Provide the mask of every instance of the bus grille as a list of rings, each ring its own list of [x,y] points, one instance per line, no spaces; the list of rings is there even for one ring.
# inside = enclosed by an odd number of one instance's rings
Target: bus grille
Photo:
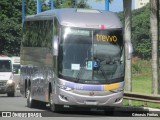
[[[109,95],[114,93],[110,91],[89,91],[77,90],[73,90],[72,92],[77,94],[82,95],[90,96],[90,93],[93,92],[94,92],[93,96],[104,96]]]
[[[7,84],[7,80],[0,80],[0,86],[5,86]]]

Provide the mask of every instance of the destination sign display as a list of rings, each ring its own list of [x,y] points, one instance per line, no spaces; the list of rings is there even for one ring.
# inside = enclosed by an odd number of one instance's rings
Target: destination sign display
[[[96,38],[97,42],[101,42],[99,41],[106,42],[117,42],[118,39],[116,35],[108,35],[100,34],[96,34]]]
[[[97,44],[117,44],[121,45],[123,43],[123,39],[122,30],[107,30],[109,31],[105,30],[101,30],[103,31],[95,31],[94,34],[94,43]]]

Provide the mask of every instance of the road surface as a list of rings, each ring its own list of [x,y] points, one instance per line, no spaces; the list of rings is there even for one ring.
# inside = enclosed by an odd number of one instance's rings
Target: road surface
[[[37,115],[38,115],[42,114],[42,118],[38,118],[39,119],[46,120],[51,120],[49,119],[56,120],[76,120],[80,119],[87,120],[94,120],[92,119],[99,120],[131,120],[159,120],[160,118],[160,111],[157,112],[153,111],[155,112],[149,111],[151,112],[145,112],[148,109],[133,108],[129,107],[125,108],[122,110],[121,108],[117,108],[115,112],[114,111],[114,116],[104,114],[104,111],[100,110],[82,111],[66,111],[59,113],[54,113],[49,110],[49,106],[48,106],[41,108],[28,108],[26,105],[26,98],[20,97],[22,96],[12,97],[7,97],[7,95],[5,94],[0,94],[0,108],[1,114],[2,116],[2,112],[11,112],[11,114],[14,112],[18,113],[22,115],[22,113],[28,114],[37,113]],[[14,116],[13,114],[12,120],[23,119],[19,117],[26,117],[24,116],[18,116],[17,118],[16,113]],[[153,116],[158,114],[158,117],[149,117],[148,118],[147,113]],[[142,116],[146,115],[146,117],[138,117],[137,115],[141,115]],[[29,116],[31,117],[26,119],[37,119],[37,118],[30,118],[33,116]],[[133,113],[128,112],[129,108],[132,112]],[[1,117],[0,117],[1,120],[5,118]],[[128,114],[129,118],[123,116],[127,116]],[[141,111],[140,114],[139,113],[138,111]],[[43,116],[47,116],[48,117],[43,117]],[[143,110],[144,112],[142,112]],[[29,113],[26,113],[27,112]],[[135,117],[132,117],[133,116]]]

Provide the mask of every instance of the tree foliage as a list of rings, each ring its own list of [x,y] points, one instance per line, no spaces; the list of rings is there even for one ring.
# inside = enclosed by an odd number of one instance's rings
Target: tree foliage
[[[134,50],[134,55],[135,55],[144,59],[152,58],[151,57],[151,48],[152,50],[151,46],[150,33],[150,7],[148,3],[147,5],[139,9],[133,10],[132,13],[132,42]],[[123,13],[121,12],[119,13],[117,13],[121,20],[122,22],[123,20]]]
[[[20,47],[20,43],[22,36],[22,22],[21,24],[22,18],[21,19],[22,13],[21,14],[22,7],[22,0],[0,0],[0,36],[0,54],[15,55],[19,55]],[[25,7],[26,15],[36,14],[36,0],[25,0]],[[45,0],[43,0],[42,3],[42,10],[43,10],[47,9],[47,5],[45,4]]]
[[[22,0],[0,0],[0,39],[0,54],[4,54],[13,56],[14,55],[19,55],[20,53],[20,44],[22,37],[22,12],[21,14],[22,8]],[[36,4],[37,0],[25,0],[25,14],[28,15],[36,14]],[[55,0],[55,8],[70,7],[72,6],[72,0],[63,0],[63,4],[61,6],[58,1],[60,0]],[[79,0],[77,7],[82,8],[89,8],[89,5],[88,5],[86,0]],[[44,11],[48,9],[50,9],[50,7],[47,3],[46,5],[46,0],[41,0],[42,11]]]
[[[90,7],[87,3],[88,0],[54,0],[54,8],[72,8],[74,7],[79,8],[90,8]],[[49,0],[49,7],[51,3]]]
[[[21,10],[21,0],[15,0],[17,1],[11,0],[1,0],[0,3],[0,35],[0,54],[5,53],[13,53],[13,54],[18,52],[19,50],[20,43],[21,29]]]
[[[148,5],[140,9],[136,10],[133,12],[132,23],[132,41],[135,53],[137,55],[143,58],[149,58],[151,55],[151,42],[149,34],[150,26],[150,16],[149,3]]]

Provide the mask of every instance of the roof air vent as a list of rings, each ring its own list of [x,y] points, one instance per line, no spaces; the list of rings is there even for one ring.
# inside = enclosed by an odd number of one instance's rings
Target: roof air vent
[[[77,9],[77,12],[86,13],[102,13],[98,10],[86,9]]]

